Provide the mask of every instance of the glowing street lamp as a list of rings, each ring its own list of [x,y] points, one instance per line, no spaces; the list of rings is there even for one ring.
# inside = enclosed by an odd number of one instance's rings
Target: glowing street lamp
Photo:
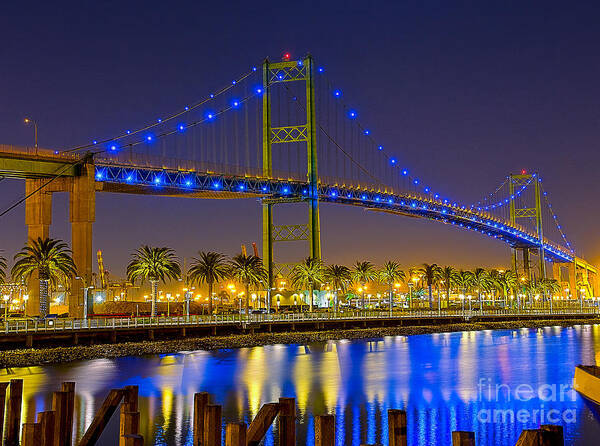
[[[37,122],[29,118],[25,118],[24,121],[25,124],[33,124],[34,128],[34,147],[36,150],[36,154],[37,156],[38,142],[38,129]]]

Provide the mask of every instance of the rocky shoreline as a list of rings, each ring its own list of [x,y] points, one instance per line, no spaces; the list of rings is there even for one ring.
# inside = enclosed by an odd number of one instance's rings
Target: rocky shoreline
[[[111,358],[175,353],[185,351],[242,348],[276,344],[304,344],[344,339],[375,339],[387,336],[405,336],[423,334],[468,331],[530,328],[534,329],[552,326],[592,325],[600,323],[600,318],[577,320],[546,320],[468,323],[457,324],[376,328],[323,331],[247,334],[224,336],[214,336],[156,341],[127,342],[123,343],[31,349],[21,349],[0,351],[0,367],[9,368],[62,363],[103,358]]]

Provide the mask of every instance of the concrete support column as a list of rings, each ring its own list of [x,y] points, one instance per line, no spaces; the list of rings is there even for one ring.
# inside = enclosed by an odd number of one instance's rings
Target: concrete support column
[[[568,262],[568,273],[569,287],[571,295],[573,299],[578,299],[579,297],[579,292],[577,288],[576,277],[576,265],[574,262],[570,262],[569,264]]]
[[[71,292],[68,303],[70,316],[79,318],[83,317],[84,286],[89,286],[92,280],[92,261],[93,257],[92,238],[92,227],[95,220],[95,190],[94,167],[93,163],[87,163],[82,168],[81,176],[73,177],[70,192],[70,216],[72,235],[71,241],[74,261],[77,268],[79,279],[72,278],[71,285]]]
[[[49,237],[49,233],[52,217],[52,193],[46,191],[34,192],[42,186],[46,180],[42,179],[26,179],[25,184],[26,195],[34,194],[26,200],[25,213],[25,221],[28,231],[28,237],[27,244],[31,240],[44,239]],[[37,272],[31,275],[28,286],[29,299],[26,306],[26,314],[29,316],[39,315],[39,281]]]

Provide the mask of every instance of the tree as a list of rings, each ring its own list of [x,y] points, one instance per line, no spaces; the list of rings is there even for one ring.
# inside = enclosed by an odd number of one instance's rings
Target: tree
[[[208,284],[208,313],[212,315],[213,311],[212,297],[214,284],[222,280],[227,278],[229,271],[229,266],[227,262],[226,257],[222,254],[214,252],[199,252],[199,258],[193,258],[190,268],[187,273],[189,279],[192,284]]]
[[[391,261],[387,261],[379,272],[379,278],[381,282],[388,285],[389,298],[390,312],[390,316],[393,308],[393,289],[396,282],[406,282],[406,273],[403,271],[398,263]]]
[[[268,274],[263,265],[262,261],[258,256],[239,254],[229,261],[229,276],[234,279],[244,284],[246,297],[245,302],[245,314],[249,316],[249,311],[250,287],[261,283],[266,284],[268,281]]]
[[[329,282],[334,291],[334,312],[337,312],[339,307],[338,296],[339,291],[345,292],[347,290],[348,286],[352,279],[352,275],[350,270],[348,267],[341,265],[330,265],[324,268],[324,277],[325,281]]]
[[[314,300],[314,290],[315,286],[319,286],[324,280],[324,274],[322,260],[309,257],[302,262],[294,267],[291,273],[290,278],[293,287],[297,289],[309,289],[309,298],[310,312],[313,312]]]
[[[14,257],[15,262],[11,271],[12,277],[18,281],[25,281],[29,280],[34,272],[38,272],[39,286],[39,311],[41,316],[47,316],[49,307],[48,302],[48,286],[50,282],[59,282],[76,275],[76,266],[72,258],[72,253],[67,244],[60,240],[48,238],[45,239],[39,238],[36,240],[32,240],[18,253]]]
[[[436,264],[430,264],[424,263],[416,272],[421,276],[421,280],[427,285],[428,291],[428,296],[430,309],[434,308],[433,307],[432,286],[439,280],[440,274],[440,267]]]
[[[357,261],[354,266],[352,272],[352,276],[354,281],[360,284],[362,290],[361,303],[363,310],[365,307],[365,288],[367,284],[377,278],[377,273],[373,264],[367,261]]]
[[[2,256],[0,256],[0,283],[4,283],[6,280],[6,276],[5,271],[7,267],[6,259]]]
[[[478,294],[478,299],[481,313],[483,311],[482,292],[488,290],[491,284],[491,280],[489,274],[485,269],[481,268],[477,268],[472,272],[473,282],[473,286],[475,287]]]
[[[450,294],[452,285],[456,284],[458,276],[456,269],[451,266],[447,266],[440,269],[439,277],[444,283],[446,290],[446,296],[447,308],[451,307],[450,306]]]
[[[127,267],[127,278],[133,283],[139,278],[142,284],[147,279],[151,284],[151,317],[156,317],[156,306],[158,286],[159,281],[166,283],[167,280],[181,278],[181,269],[176,257],[175,253],[171,248],[165,247],[152,247],[145,245],[132,254],[132,259]]]

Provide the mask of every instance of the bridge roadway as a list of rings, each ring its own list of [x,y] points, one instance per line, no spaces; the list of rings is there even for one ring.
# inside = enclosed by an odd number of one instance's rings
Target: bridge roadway
[[[69,319],[23,320],[10,321],[0,325],[0,348],[31,347],[35,344],[68,345],[124,341],[136,341],[174,338],[239,334],[253,334],[259,332],[284,332],[338,329],[421,326],[485,322],[497,322],[539,320],[556,321],[567,320],[594,319],[598,317],[598,307],[550,310],[546,309],[530,309],[519,312],[509,309],[476,311],[459,310],[438,312],[434,310],[389,313],[376,311],[343,313],[336,315],[332,313],[297,313],[234,315],[154,317]]]

